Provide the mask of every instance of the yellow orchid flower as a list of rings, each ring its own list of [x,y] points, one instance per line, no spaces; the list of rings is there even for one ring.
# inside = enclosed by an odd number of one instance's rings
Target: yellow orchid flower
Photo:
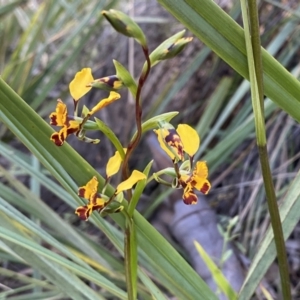
[[[97,192],[98,188],[98,181],[96,177],[94,176],[86,185],[79,188],[78,190],[78,194],[79,196],[88,200],[88,204],[87,205],[78,207],[75,211],[75,212],[79,217],[81,219],[87,221],[92,212],[96,210],[97,211],[101,211],[105,206],[105,200],[101,198]]]
[[[75,133],[80,129],[80,123],[68,117],[67,113],[67,108],[65,104],[59,99],[57,101],[56,111],[51,113],[49,117],[50,119],[50,124],[55,126],[59,126],[62,127],[60,131],[52,134],[50,139],[58,146],[64,145],[63,144],[66,139],[68,135]]]
[[[165,127],[153,131],[158,135],[158,140],[161,147],[177,165],[178,160],[184,160],[183,152],[184,153],[188,154],[190,158],[190,168],[192,168],[192,159],[199,148],[200,144],[200,138],[195,130],[187,124],[179,124],[176,130],[170,124],[166,124]],[[204,194],[208,193],[211,187],[210,183],[207,178],[208,176],[208,169],[205,161],[198,161],[189,175],[179,170],[176,172],[179,184],[183,189],[183,200],[185,204],[196,204],[198,199],[194,191],[196,189]],[[176,154],[177,156],[180,159],[176,159]]]
[[[204,194],[208,193],[211,187],[210,183],[207,179],[208,175],[208,169],[205,161],[198,161],[191,175],[182,174],[179,180],[180,185],[184,188],[183,195],[183,199],[184,203],[189,205],[192,204],[196,204],[198,199],[197,195],[195,194],[194,189],[198,190]]]

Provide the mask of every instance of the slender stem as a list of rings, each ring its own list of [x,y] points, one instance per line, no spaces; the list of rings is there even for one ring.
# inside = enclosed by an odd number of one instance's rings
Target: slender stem
[[[249,16],[250,25],[251,39],[254,60],[255,70],[256,77],[257,81],[259,97],[260,102],[262,111],[264,111],[264,98],[263,75],[263,71],[262,60],[261,49],[260,36],[259,27],[258,10],[257,6],[256,1],[250,0],[248,0]]]
[[[124,240],[124,253],[126,281],[128,300],[135,300],[137,296],[136,285],[137,287],[137,247],[136,234],[134,224],[132,220],[125,210],[126,220],[126,226]],[[146,58],[147,63],[147,67],[146,71],[141,73],[138,84],[135,102],[135,114],[137,130],[137,134],[135,138],[129,143],[124,159],[123,163],[122,172],[123,180],[126,180],[129,176],[129,166],[128,162],[131,155],[137,146],[141,138],[142,134],[142,107],[140,102],[141,94],[142,89],[151,69],[151,64],[148,49],[143,47],[143,51]],[[128,203],[130,203],[132,196],[132,191],[128,189],[127,194]]]
[[[288,263],[282,226],[274,188],[269,162],[267,150],[267,146],[258,146],[260,161],[266,194],[268,206],[274,237],[277,254],[279,269],[281,280],[283,299],[287,300],[292,299],[291,294]]]
[[[275,193],[268,155],[267,149],[265,129],[264,111],[263,72],[259,28],[258,13],[256,0],[248,0],[249,18],[251,37],[252,54],[247,52],[250,75],[250,79],[256,81],[251,83],[252,99],[254,113],[256,116],[256,122],[255,122],[257,137],[257,142],[262,173],[271,223],[273,231],[278,261],[282,289],[283,299],[287,300],[291,299],[291,294],[288,265],[285,245],[281,221]],[[250,57],[253,57],[255,75],[251,73],[250,65],[251,61]],[[242,1],[242,9],[246,9]],[[245,25],[245,31],[247,29]]]
[[[142,134],[142,107],[140,102],[141,94],[142,89],[151,69],[151,65],[148,48],[143,48],[143,51],[147,62],[147,66],[146,71],[141,73],[138,84],[135,102],[135,114],[137,130],[137,133],[134,140],[132,140],[129,144],[124,158],[122,170],[123,180],[126,180],[129,176],[129,167],[128,165],[129,159],[131,155],[137,146],[141,138]],[[131,197],[131,191],[128,191],[128,201],[130,201]]]
[[[126,281],[128,300],[136,300],[137,296],[137,247],[136,232],[133,220],[126,211],[122,211],[125,215],[126,221],[126,226],[124,240],[124,253],[125,269]]]

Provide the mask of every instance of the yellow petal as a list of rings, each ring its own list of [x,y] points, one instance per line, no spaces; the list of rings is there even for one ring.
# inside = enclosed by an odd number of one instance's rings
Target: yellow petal
[[[208,169],[207,165],[205,161],[197,161],[196,165],[193,171],[193,176],[196,177],[202,178],[205,179],[208,177]]]
[[[114,156],[113,156],[109,159],[106,167],[106,171],[107,177],[110,177],[117,173],[119,171],[122,161],[123,161],[121,156],[119,152],[117,151],[116,151]],[[124,149],[125,154],[126,152],[126,150],[128,149]]]
[[[193,157],[194,155],[197,151],[200,145],[200,138],[196,130],[193,129],[193,128],[186,124],[179,124],[177,128],[177,132],[179,135],[183,145],[184,150],[189,156]]]
[[[117,93],[113,91],[111,93],[110,91],[109,97],[102,100],[95,106],[93,108],[89,113],[91,115],[92,115],[96,112],[100,110],[106,106],[117,100],[121,98],[120,94]]]
[[[200,161],[198,162],[197,162],[196,166],[193,172],[192,179],[193,185],[196,189],[200,191],[204,194],[207,194],[209,191],[211,187],[211,185],[209,181],[207,180],[208,174],[208,169],[205,161]]]
[[[51,113],[49,117],[50,119],[50,123],[51,125],[60,126],[64,126],[65,122],[66,124],[67,114],[67,108],[65,104],[59,99],[57,101],[56,111]]]
[[[91,68],[84,68],[79,72],[77,72],[73,80],[70,82],[69,87],[70,93],[74,100],[77,101],[87,93],[91,90],[91,87],[85,87],[90,83],[95,80],[94,79],[91,72]]]
[[[132,188],[134,184],[135,184],[139,181],[146,179],[146,175],[139,171],[135,170],[134,170],[131,175],[128,179],[122,182],[117,186],[117,190],[116,190],[115,194],[117,194],[121,192]]]
[[[183,146],[180,138],[175,129],[160,128],[160,129],[154,131],[156,134],[158,138],[159,143],[161,147],[168,155],[173,161],[175,158],[177,154],[178,159],[182,160],[184,159],[183,152]],[[170,149],[166,146],[168,145],[171,149]]]
[[[94,176],[86,185],[79,188],[78,191],[78,195],[83,198],[90,200],[91,195],[96,193],[97,191],[98,185],[98,181],[96,177]]]

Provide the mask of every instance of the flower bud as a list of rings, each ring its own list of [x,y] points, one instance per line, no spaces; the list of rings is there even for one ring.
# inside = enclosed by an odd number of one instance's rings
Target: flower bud
[[[141,28],[132,19],[122,12],[115,10],[111,9],[108,11],[102,11],[102,13],[107,20],[109,21],[116,31],[126,36],[134,38],[135,40],[145,48],[147,47],[146,37],[145,36]]]
[[[183,30],[172,36],[166,40],[155,49],[150,55],[151,67],[155,66],[158,63],[163,60],[172,58],[179,54],[184,48],[193,38],[191,37],[184,38],[183,36],[185,32],[185,30]],[[143,67],[143,72],[146,68],[146,62]]]
[[[116,76],[118,75],[113,75],[105,77],[98,79],[96,79],[86,86],[97,88],[108,91],[115,91],[120,89],[124,87],[124,85],[122,81]]]
[[[164,54],[162,58],[163,60],[165,59],[169,59],[174,57],[180,53],[190,41],[192,41],[193,38],[191,37],[185,37],[187,38],[182,38],[176,41],[176,42],[169,46],[169,48],[165,49]]]
[[[100,212],[100,214],[103,218],[104,217],[110,214],[117,213],[123,210],[124,209],[124,205],[123,207],[119,202],[114,202],[116,201],[109,203],[109,205],[104,207]]]

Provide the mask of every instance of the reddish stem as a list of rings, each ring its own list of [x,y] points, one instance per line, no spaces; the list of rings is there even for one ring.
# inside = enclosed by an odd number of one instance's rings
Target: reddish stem
[[[135,139],[130,142],[127,148],[127,150],[124,158],[122,170],[122,174],[123,180],[126,180],[129,176],[129,164],[128,166],[129,159],[133,152],[136,148],[141,138],[142,134],[142,107],[140,103],[141,92],[145,82],[146,81],[149,74],[151,68],[151,64],[148,49],[143,47],[143,51],[147,62],[147,66],[146,71],[145,73],[142,72],[139,79],[138,84],[135,102],[135,115],[136,119],[137,133]],[[130,189],[128,192],[128,201],[130,201],[132,194]]]

